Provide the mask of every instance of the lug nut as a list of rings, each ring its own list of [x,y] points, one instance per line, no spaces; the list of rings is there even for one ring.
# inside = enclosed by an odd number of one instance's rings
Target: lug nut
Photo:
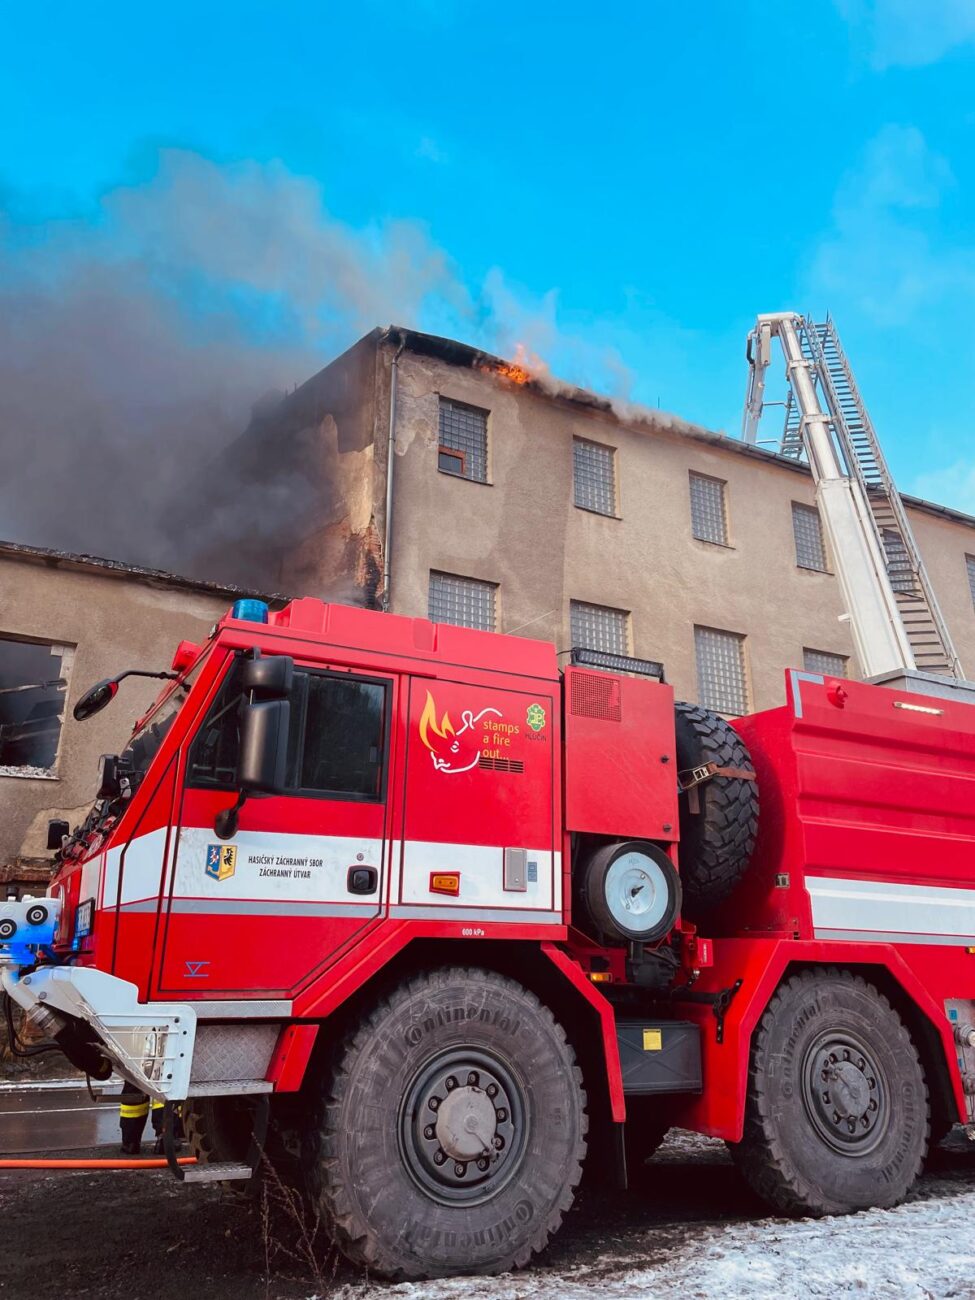
[[[507,1120],[508,1116],[506,1109],[502,1107],[496,1110],[496,1117],[498,1121],[503,1123]]]
[[[504,1139],[498,1134],[493,1140],[494,1147],[499,1150],[504,1147]]]
[[[466,1173],[466,1164],[456,1163],[454,1166],[454,1174],[458,1177],[463,1177]]]
[[[487,1087],[486,1092],[487,1096],[492,1099],[497,1096],[498,1092],[498,1086],[492,1083]]]
[[[446,1158],[445,1154],[442,1150],[438,1150],[433,1157],[435,1164],[440,1165],[444,1164]]]
[[[428,1102],[428,1106],[431,1110],[435,1111],[439,1108],[440,1100],[438,1096],[432,1096]]]
[[[446,1079],[446,1087],[449,1092],[458,1086],[456,1080],[452,1075]]]
[[[483,1172],[488,1170],[489,1164],[488,1159],[482,1158],[477,1161],[477,1166],[479,1170]]]
[[[468,1075],[467,1082],[469,1086],[477,1086],[479,1079],[477,1072],[472,1071]]]
[[[426,1126],[424,1130],[424,1137],[428,1139],[434,1139],[436,1131],[434,1126]]]

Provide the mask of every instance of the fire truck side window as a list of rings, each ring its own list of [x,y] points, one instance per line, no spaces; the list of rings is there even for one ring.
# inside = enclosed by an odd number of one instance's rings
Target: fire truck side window
[[[386,688],[382,683],[341,676],[297,670],[294,675],[291,703],[287,788],[296,794],[333,796],[376,801],[383,797],[383,763],[386,728]],[[216,696],[190,750],[187,779],[190,787],[235,789],[238,747],[238,708],[241,696],[239,663],[232,666]]]
[[[297,673],[292,700],[292,745],[288,783],[298,791],[373,800],[382,798],[383,755],[385,746],[386,689],[382,684],[348,677]]]
[[[242,663],[239,658],[229,670],[190,749],[187,777],[189,786],[231,789],[235,787],[239,738],[238,733],[238,708],[241,696],[241,679]]]

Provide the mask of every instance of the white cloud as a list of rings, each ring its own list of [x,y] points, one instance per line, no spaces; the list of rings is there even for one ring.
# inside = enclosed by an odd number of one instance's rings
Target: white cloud
[[[950,242],[939,229],[938,207],[955,182],[949,163],[930,148],[916,127],[888,124],[868,143],[857,165],[842,179],[834,201],[831,226],[813,252],[806,289],[817,302],[828,303],[834,311],[847,305],[880,326],[904,325],[924,309],[975,293],[975,247]]]
[[[917,67],[934,63],[956,49],[975,44],[975,0],[843,0],[836,0],[840,14],[854,30],[866,38],[870,64],[879,71],[892,67]]]
[[[449,160],[447,153],[432,137],[424,135],[420,139],[415,150],[415,157],[436,164],[446,164]]]
[[[948,505],[956,509],[975,515],[975,460],[959,460],[949,467],[923,473],[916,476],[908,489],[910,493],[926,500]]]

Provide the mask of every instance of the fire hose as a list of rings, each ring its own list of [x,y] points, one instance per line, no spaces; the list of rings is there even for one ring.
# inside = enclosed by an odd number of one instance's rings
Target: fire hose
[[[124,1159],[106,1158],[72,1159],[64,1158],[42,1159],[30,1159],[2,1158],[0,1162],[0,1169],[112,1170],[141,1168],[158,1169],[169,1167],[166,1158]],[[181,1165],[196,1165],[197,1157],[179,1157],[177,1163]]]

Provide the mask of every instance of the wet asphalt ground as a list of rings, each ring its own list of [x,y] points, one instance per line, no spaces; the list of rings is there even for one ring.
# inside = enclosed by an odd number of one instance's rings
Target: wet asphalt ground
[[[0,1085],[0,1153],[10,1156],[29,1155],[75,1148],[88,1148],[114,1143],[118,1136],[118,1103],[109,1099],[95,1103],[85,1088],[74,1083],[43,1082],[34,1084],[28,1089]]]

